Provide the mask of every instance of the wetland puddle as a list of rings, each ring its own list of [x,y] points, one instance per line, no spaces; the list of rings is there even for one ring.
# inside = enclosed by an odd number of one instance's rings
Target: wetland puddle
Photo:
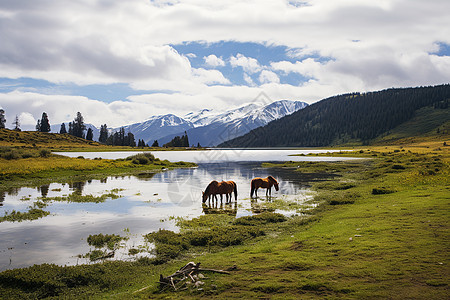
[[[123,250],[145,244],[142,235],[160,229],[177,230],[175,223],[176,218],[190,219],[207,213],[227,213],[239,217],[260,212],[268,207],[284,214],[292,214],[297,212],[288,209],[288,205],[265,205],[275,201],[294,203],[298,206],[312,198],[312,193],[308,188],[311,178],[305,178],[300,173],[281,169],[269,169],[261,168],[261,161],[312,160],[343,160],[343,158],[305,157],[291,157],[286,155],[303,152],[296,150],[241,150],[237,152],[233,150],[153,152],[156,157],[173,161],[193,161],[198,163],[198,168],[172,170],[154,174],[145,174],[134,176],[110,176],[100,180],[64,183],[53,183],[37,187],[24,187],[0,191],[0,215],[13,211],[26,211],[37,202],[45,202],[44,210],[51,213],[47,216],[31,221],[0,223],[0,271],[14,268],[30,266],[34,264],[53,263],[60,265],[71,265],[88,262],[86,258],[78,258],[78,254],[85,254],[94,248],[87,244],[86,239],[90,234],[116,234],[129,237]],[[238,187],[238,202],[214,206],[202,205],[201,200],[202,189],[212,180],[234,180]],[[276,177],[280,183],[280,192],[273,191],[273,199],[260,198],[252,201],[249,197],[251,179],[255,177],[265,177],[269,175]],[[100,157],[107,158],[122,158],[134,154],[128,152],[124,153],[64,153],[71,156],[90,158]],[[104,195],[108,195],[101,203],[59,201],[71,196],[99,198]],[[113,259],[132,259],[125,250],[116,252]],[[264,196],[265,190],[259,190],[259,196]]]

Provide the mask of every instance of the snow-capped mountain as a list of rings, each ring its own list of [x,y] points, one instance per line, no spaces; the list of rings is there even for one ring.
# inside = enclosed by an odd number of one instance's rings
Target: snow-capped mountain
[[[136,123],[131,125],[123,126],[125,132],[129,132],[133,133],[136,141],[143,139],[147,143],[151,145],[154,140],[159,140],[159,139],[168,135],[175,134],[194,128],[194,125],[189,121],[172,114],[167,114],[165,115],[154,116],[145,121],[141,123]],[[117,128],[112,131],[117,131],[121,128]]]
[[[153,116],[144,122],[123,126],[126,133],[130,132],[134,134],[136,142],[140,139],[144,140],[147,144],[151,145],[154,140],[158,140],[160,146],[168,142],[174,137],[183,135],[186,131],[191,145],[215,146],[223,142],[247,133],[251,130],[264,125],[274,120],[290,114],[307,106],[306,103],[299,101],[281,100],[266,105],[259,103],[252,103],[224,111],[215,111],[211,109],[204,109],[197,112],[192,112],[186,115],[182,118],[172,114]],[[85,124],[87,128],[92,128],[94,135],[94,140],[98,141],[99,135],[99,129],[90,124]],[[59,132],[61,124],[55,124],[51,126],[51,132]],[[121,127],[116,128],[108,128],[109,134],[119,131]],[[66,130],[68,130],[68,123],[65,123]]]
[[[252,103],[233,109],[228,110],[224,112],[216,112],[207,109],[194,113],[187,114],[184,119],[192,124],[193,128],[183,130],[177,133],[168,135],[159,139],[159,144],[161,145],[171,140],[174,136],[183,134],[186,130],[191,144],[196,145],[199,143],[203,146],[215,146],[225,141],[247,133],[251,130],[264,125],[274,120],[290,114],[307,106],[307,104],[301,101],[281,100],[265,105],[258,103]]]

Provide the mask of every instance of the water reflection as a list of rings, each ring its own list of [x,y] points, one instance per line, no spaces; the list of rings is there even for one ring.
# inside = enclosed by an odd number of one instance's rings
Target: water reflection
[[[76,181],[64,183],[52,183],[35,187],[12,188],[0,191],[0,215],[12,210],[26,211],[30,205],[41,198],[66,197],[71,194],[100,196],[114,190],[119,191],[119,199],[108,199],[102,203],[79,203],[55,201],[51,202],[43,209],[50,212],[49,216],[33,221],[0,223],[0,270],[27,266],[44,263],[54,263],[62,265],[73,265],[79,263],[77,255],[89,252],[90,247],[86,244],[86,239],[89,235],[98,233],[123,235],[125,228],[132,234],[129,243],[138,245],[142,239],[142,235],[160,229],[177,230],[173,217],[193,218],[203,214],[227,214],[239,217],[261,212],[264,208],[263,202],[271,199],[250,199],[250,182],[251,178],[273,176],[280,182],[280,191],[273,194],[274,197],[295,196],[298,202],[309,199],[308,188],[311,180],[323,180],[317,177],[309,178],[300,173],[290,170],[261,168],[260,162],[239,162],[205,163],[199,164],[198,168],[180,169],[158,173],[143,173],[132,176],[114,176],[84,181]],[[201,194],[211,180],[232,180],[237,183],[238,201],[227,204],[214,203],[202,205]]]
[[[223,204],[219,202],[213,201],[210,202],[204,203],[202,205],[203,213],[206,214],[227,214],[232,216],[236,216],[237,214],[237,201],[232,202]]]
[[[42,198],[46,198],[47,197],[50,185],[49,184],[47,185],[43,185],[37,188],[37,189],[41,194]]]

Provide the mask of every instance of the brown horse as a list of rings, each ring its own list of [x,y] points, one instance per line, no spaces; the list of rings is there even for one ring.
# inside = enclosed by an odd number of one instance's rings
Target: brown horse
[[[266,177],[268,178],[259,178],[259,177],[252,179],[251,184],[251,192],[250,196],[253,197],[253,195],[254,191],[257,198],[257,192],[258,188],[266,188],[266,197],[269,192],[270,197],[271,195],[271,189],[274,185],[277,192],[279,190],[279,186],[277,181],[274,177],[270,176]]]
[[[207,187],[205,191],[206,192],[202,192],[202,200],[204,204],[208,198],[209,199],[212,196],[217,202],[217,198],[216,195],[219,194],[221,199],[221,204],[223,199],[223,194],[227,195],[226,196],[226,200],[227,202],[231,201],[232,197],[232,195],[233,191],[235,195],[235,199],[237,202],[237,186],[235,182],[233,181],[226,181],[218,182],[214,180]]]

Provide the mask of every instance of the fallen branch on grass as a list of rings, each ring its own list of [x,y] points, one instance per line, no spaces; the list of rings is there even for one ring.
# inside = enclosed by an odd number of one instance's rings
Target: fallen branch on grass
[[[200,280],[206,277],[200,272],[212,272],[224,274],[230,274],[230,272],[223,270],[212,269],[206,268],[200,268],[200,263],[189,262],[184,266],[174,273],[170,275],[165,277],[161,273],[159,280],[160,290],[165,290],[172,287],[174,291],[183,290],[187,288],[187,282],[184,280],[189,279],[196,288],[205,283]]]

